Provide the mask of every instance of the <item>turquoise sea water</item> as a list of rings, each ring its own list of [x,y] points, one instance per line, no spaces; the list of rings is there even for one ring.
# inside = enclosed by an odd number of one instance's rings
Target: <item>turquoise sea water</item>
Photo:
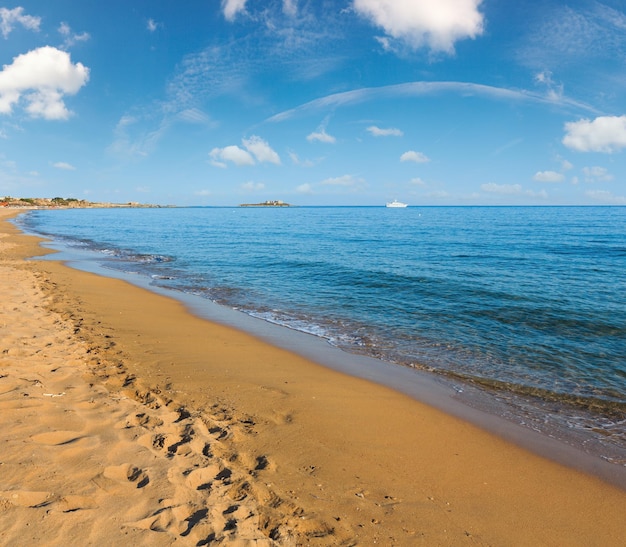
[[[598,433],[602,441],[626,448],[626,207],[414,207],[390,210],[383,207],[297,207],[291,208],[189,208],[32,211],[18,221],[29,231],[46,235],[69,246],[93,251],[93,258],[108,267],[151,277],[153,284],[197,294],[257,317],[321,336],[347,351],[378,357],[391,363],[428,369],[482,386],[504,399],[520,397],[516,412],[534,414],[536,424],[545,420],[546,411],[564,426]]]

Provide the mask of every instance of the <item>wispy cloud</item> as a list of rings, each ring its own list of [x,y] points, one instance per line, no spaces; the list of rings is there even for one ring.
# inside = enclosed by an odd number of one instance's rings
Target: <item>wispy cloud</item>
[[[154,19],[150,18],[151,19],[148,19],[146,27],[149,32],[153,33],[158,29],[161,24],[156,22]]]
[[[270,122],[280,122],[292,118],[297,115],[326,110],[372,101],[402,97],[416,97],[446,93],[452,93],[465,97],[484,97],[489,99],[516,102],[529,102],[550,104],[572,109],[598,113],[595,108],[563,96],[558,98],[524,90],[517,90],[466,82],[444,81],[435,82],[429,81],[418,81],[408,83],[378,87],[364,88],[328,95],[303,104],[295,108],[275,114],[266,120]]]
[[[327,133],[326,128],[330,120],[330,116],[327,116],[318,127],[315,131],[311,133],[306,137],[309,142],[313,142],[315,141],[332,144],[336,142],[335,137]]]
[[[404,135],[403,131],[399,129],[395,128],[380,128],[376,126],[371,126],[366,129],[372,136],[376,137],[397,136],[399,137]]]
[[[53,167],[57,168],[57,169],[73,171],[77,169],[72,165],[66,162],[57,162],[53,164]]]
[[[68,24],[64,22],[62,22],[59,27],[58,32],[64,37],[64,41],[61,47],[68,49],[74,45],[79,42],[84,42],[90,39],[89,33],[85,32],[78,34],[73,32]]]
[[[317,141],[325,143],[329,143],[331,144],[336,142],[336,138],[333,136],[328,134],[324,128],[316,130],[318,131],[313,132],[306,137],[307,140],[311,142]]]
[[[590,2],[581,7],[556,2],[546,8],[540,8],[535,11],[534,24],[529,24],[529,31],[518,51],[518,58],[524,65],[543,70],[556,70],[568,65],[574,65],[593,59],[622,59],[626,51],[626,17],[624,13],[599,2]]]
[[[25,28],[34,31],[39,31],[40,28],[41,18],[37,16],[25,15],[23,7],[17,7],[10,10],[7,8],[2,7],[0,10],[0,30],[4,38],[7,39],[9,34],[14,28],[16,24],[19,24]]]

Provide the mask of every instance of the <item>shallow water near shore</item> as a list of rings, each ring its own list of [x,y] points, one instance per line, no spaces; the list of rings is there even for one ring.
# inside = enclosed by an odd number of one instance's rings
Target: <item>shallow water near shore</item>
[[[108,268],[149,279],[152,285],[197,295],[262,319],[319,336],[345,350],[413,368],[423,368],[491,391],[493,403],[477,402],[515,422],[559,438],[563,436],[614,463],[626,463],[626,267],[626,207],[457,207],[390,209],[375,207],[306,208],[270,209],[210,208],[31,211],[17,221],[25,230],[47,236]]]

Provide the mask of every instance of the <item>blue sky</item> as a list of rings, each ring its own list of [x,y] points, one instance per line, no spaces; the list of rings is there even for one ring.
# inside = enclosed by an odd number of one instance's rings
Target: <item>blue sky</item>
[[[88,200],[186,205],[228,205],[277,199],[300,205],[381,205],[394,198],[416,205],[577,204],[626,204],[626,8],[623,1],[395,0],[108,0],[43,0],[4,4],[0,2],[0,195],[84,198]]]

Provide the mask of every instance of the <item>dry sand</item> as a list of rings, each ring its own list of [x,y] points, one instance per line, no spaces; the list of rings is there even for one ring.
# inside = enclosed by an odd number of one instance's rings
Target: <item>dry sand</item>
[[[28,261],[24,258],[43,254],[38,239],[24,235],[7,222],[0,222],[0,447],[0,545],[322,545],[490,545],[619,546],[626,540],[626,491],[542,458],[480,429],[384,387],[337,373],[243,333],[190,316],[180,303],[116,280],[76,271],[54,261]]]

